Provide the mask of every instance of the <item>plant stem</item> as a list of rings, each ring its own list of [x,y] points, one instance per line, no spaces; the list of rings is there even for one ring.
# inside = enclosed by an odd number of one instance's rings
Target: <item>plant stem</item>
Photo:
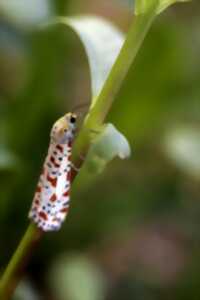
[[[130,27],[127,37],[120,53],[99,96],[94,107],[91,112],[87,122],[87,126],[93,126],[102,123],[108,112],[118,92],[119,91],[126,76],[142,44],[147,32],[149,29],[154,19],[155,15],[154,11],[152,11],[147,14],[136,16],[133,21]]]
[[[117,59],[99,95],[96,100],[94,105],[87,115],[86,120],[82,129],[80,132],[75,144],[73,154],[74,152],[73,158],[77,165],[81,165],[81,162],[79,158],[80,154],[85,155],[89,146],[90,142],[89,134],[91,129],[98,128],[103,122],[108,112],[112,105],[116,95],[120,89],[125,78],[134,60],[151,25],[156,15],[156,1],[155,4],[147,13],[135,16],[131,25],[125,41],[123,46]]]
[[[31,223],[28,228],[23,237],[19,245],[11,259],[1,279],[0,284],[0,298],[1,300],[5,300],[10,299],[11,296],[16,287],[19,280],[23,272],[23,270],[29,257],[33,251],[33,249],[42,236],[43,234],[41,230],[36,227],[37,226]]]
[[[80,158],[80,154],[86,155],[90,142],[90,129],[94,129],[102,124],[108,112],[111,107],[115,97],[120,88],[129,69],[133,62],[146,34],[148,31],[155,17],[155,7],[152,7],[147,13],[135,16],[122,49],[107,79],[101,92],[96,100],[94,105],[87,115],[86,119],[73,148],[73,160],[76,166],[80,166],[83,162]],[[12,294],[20,278],[21,273],[29,256],[33,251],[33,246],[39,241],[43,234],[35,225],[31,224],[28,228],[23,238],[4,273],[0,283],[0,300],[8,300]],[[74,179],[77,174],[78,173],[73,170],[72,178]]]

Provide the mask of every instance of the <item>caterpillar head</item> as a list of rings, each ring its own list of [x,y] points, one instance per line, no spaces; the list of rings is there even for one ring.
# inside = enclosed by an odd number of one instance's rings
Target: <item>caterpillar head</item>
[[[53,141],[51,142],[64,144],[72,141],[74,137],[76,127],[76,123],[77,115],[73,113],[68,113],[56,121],[52,128],[51,133],[51,139]]]

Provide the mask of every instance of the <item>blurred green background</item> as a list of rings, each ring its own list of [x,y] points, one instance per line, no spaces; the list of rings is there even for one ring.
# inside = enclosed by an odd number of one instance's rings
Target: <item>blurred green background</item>
[[[199,33],[200,23],[199,15],[200,3],[196,1],[187,4],[175,5],[157,18],[146,39],[141,50],[118,95],[107,120],[115,124],[119,130],[125,134],[132,147],[132,157],[125,161],[115,160],[91,183],[86,184],[73,191],[70,213],[61,231],[55,234],[47,234],[34,253],[33,258],[27,268],[24,280],[18,289],[14,299],[75,300],[119,300],[124,299],[147,300],[200,299],[200,235],[199,231],[200,221],[200,111],[199,107],[200,89],[200,37]],[[0,268],[4,269],[28,224],[27,215],[41,168],[48,147],[50,127],[56,119],[79,104],[88,102],[90,98],[90,81],[86,57],[78,41],[70,31],[64,34],[52,31],[42,33],[37,26],[57,15],[68,15],[92,14],[101,16],[111,21],[123,31],[127,32],[132,17],[133,1],[117,0],[103,1],[91,0],[51,0],[8,1],[1,0],[0,5],[0,219]]]

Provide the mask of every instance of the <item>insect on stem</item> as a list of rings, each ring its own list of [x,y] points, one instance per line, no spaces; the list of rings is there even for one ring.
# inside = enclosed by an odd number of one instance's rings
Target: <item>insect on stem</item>
[[[74,138],[76,126],[76,121],[77,117],[76,114],[68,113],[54,124],[51,133],[51,139],[47,156],[44,163],[42,172],[40,176],[29,215],[29,217],[42,231],[55,231],[59,230],[68,213],[69,209],[72,168],[78,172],[78,169],[72,164],[71,159],[72,145]]]

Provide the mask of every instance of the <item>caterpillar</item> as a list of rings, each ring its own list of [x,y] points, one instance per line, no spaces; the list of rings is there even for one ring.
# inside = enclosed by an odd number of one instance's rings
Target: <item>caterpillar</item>
[[[76,122],[77,116],[73,113],[68,113],[56,121],[52,128],[50,136],[50,143],[48,151],[35,193],[29,214],[29,219],[39,227],[43,231],[55,231],[59,230],[68,213],[70,198],[71,176],[71,157],[72,145],[74,138],[76,127]]]

